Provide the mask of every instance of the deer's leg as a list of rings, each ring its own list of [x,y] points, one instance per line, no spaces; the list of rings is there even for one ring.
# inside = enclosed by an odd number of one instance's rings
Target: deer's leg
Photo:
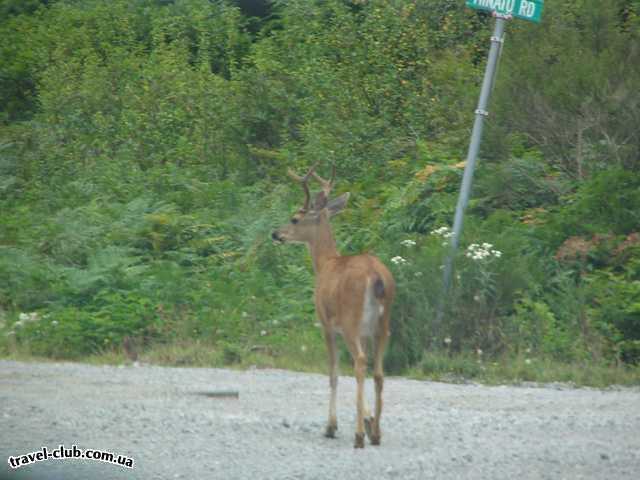
[[[374,418],[373,417],[367,401],[366,390],[363,394],[363,405],[364,427],[366,435],[370,440],[372,438]],[[365,339],[363,339],[361,345],[366,358],[368,360],[368,341]],[[366,382],[366,368],[365,370],[365,384]]]
[[[337,385],[338,380],[337,373],[337,359],[336,338],[334,332],[325,331],[325,339],[327,346],[329,366],[330,399],[329,408],[329,415],[328,422],[325,433],[325,436],[331,438],[335,438],[335,433],[338,428],[337,423],[336,407]]]
[[[364,413],[365,409],[364,404],[364,383],[366,372],[366,355],[362,347],[360,338],[356,337],[350,347],[350,349],[354,359],[354,367],[357,386],[357,395],[356,399],[357,409],[357,414],[356,429],[354,447],[357,448],[364,448],[364,438],[365,434],[364,427]]]
[[[383,375],[383,360],[384,352],[388,338],[387,334],[381,333],[374,338],[374,371],[375,393],[375,416],[373,421],[372,432],[370,436],[370,440],[373,445],[379,445],[381,438],[380,420],[382,411],[383,404],[382,395],[384,378]]]

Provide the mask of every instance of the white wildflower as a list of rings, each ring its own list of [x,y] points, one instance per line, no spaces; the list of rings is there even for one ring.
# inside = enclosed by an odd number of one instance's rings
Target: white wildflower
[[[417,277],[421,277],[423,276],[423,272],[418,271],[414,273],[414,276]]]
[[[501,256],[501,252],[498,250],[492,249],[493,245],[489,243],[485,242],[481,244],[473,243],[467,247],[466,256],[474,260],[483,260],[487,258],[492,256],[498,258]]]
[[[265,330],[261,330],[260,335],[263,336],[267,335],[267,331]]]
[[[477,347],[476,352],[478,356],[482,356],[483,352],[479,347],[478,349]]]
[[[531,360],[527,358],[526,360],[525,358],[525,364],[529,365],[531,364]]]
[[[59,322],[56,320],[54,320],[50,323],[54,326],[57,326]]]
[[[29,323],[36,322],[40,320],[39,314],[36,312],[27,313],[21,312],[19,315],[19,321],[15,323],[17,324],[15,325],[23,326],[27,323]]]
[[[300,348],[300,349],[302,352],[306,352],[307,350],[307,349],[306,345],[302,345]]]
[[[407,263],[408,263],[407,260],[400,256],[396,256],[391,259],[391,262],[397,265],[403,265]]]
[[[444,339],[444,343],[448,346],[452,341],[450,337],[445,337]]]
[[[410,239],[407,239],[400,242],[403,246],[408,247],[412,247],[416,245],[416,243],[415,241]]]
[[[450,238],[453,234],[447,226],[444,226],[439,228],[432,231],[431,232],[432,235],[439,236],[445,238]]]

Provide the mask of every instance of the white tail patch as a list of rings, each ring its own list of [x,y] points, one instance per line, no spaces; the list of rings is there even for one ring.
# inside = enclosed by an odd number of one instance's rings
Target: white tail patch
[[[361,337],[373,337],[377,330],[380,318],[384,312],[384,306],[380,304],[374,295],[370,279],[367,279],[367,284],[364,295],[362,319],[360,330]]]

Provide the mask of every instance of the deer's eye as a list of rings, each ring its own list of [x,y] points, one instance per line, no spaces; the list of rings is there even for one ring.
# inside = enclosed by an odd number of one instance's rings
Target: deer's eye
[[[298,218],[294,217],[291,219],[291,223],[293,224],[297,224],[299,222]]]

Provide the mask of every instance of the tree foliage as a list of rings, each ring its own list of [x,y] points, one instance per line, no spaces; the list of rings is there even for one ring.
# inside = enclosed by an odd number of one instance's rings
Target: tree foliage
[[[299,192],[285,181],[287,168],[337,163],[340,191],[351,190],[353,202],[334,227],[344,252],[374,251],[393,268],[399,287],[386,366],[399,371],[420,361],[426,349],[443,349],[614,362],[640,361],[639,288],[640,137],[640,6],[636,0],[548,2],[541,25],[510,22],[477,177],[440,339],[433,336],[435,312],[442,298],[441,267],[449,248],[445,231],[453,216],[469,133],[493,22],[486,14],[466,9],[461,1],[276,0],[254,12],[243,2],[215,0],[0,1],[0,309],[5,349],[12,336],[36,353],[67,358],[118,346],[126,335],[148,344],[200,336],[234,354],[266,342],[276,353],[302,337],[321,340],[313,319],[312,272],[304,249],[279,249],[270,244],[269,233],[299,205]]]

